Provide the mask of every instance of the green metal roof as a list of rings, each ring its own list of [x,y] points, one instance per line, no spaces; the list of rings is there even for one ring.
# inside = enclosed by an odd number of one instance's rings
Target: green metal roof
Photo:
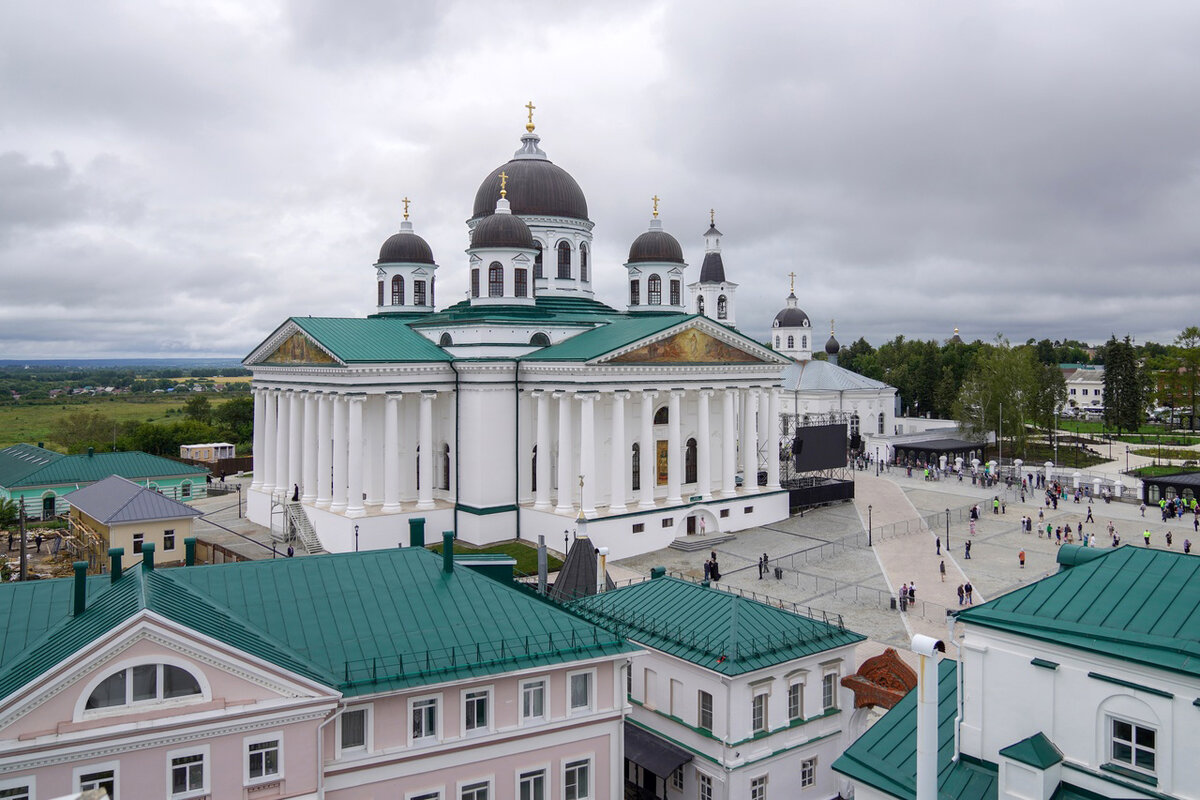
[[[1047,769],[1064,760],[1061,752],[1041,731],[1032,736],[1000,750],[998,754],[1040,770]]]
[[[854,742],[832,765],[834,770],[901,800],[916,800],[916,706],[917,692],[913,690]],[[953,761],[954,742],[953,725],[957,708],[956,661],[944,659],[938,663],[938,796],[958,800],[996,800],[998,793],[997,768],[993,765],[965,758]]]
[[[0,450],[0,486],[11,487],[27,476],[43,468],[52,462],[64,457],[62,454],[39,447],[27,444],[15,444]]]
[[[463,300],[442,311],[423,316],[420,320],[413,320],[412,324],[417,327],[450,327],[467,324],[488,322],[504,324],[578,325],[591,326],[622,318],[623,313],[595,300],[581,297],[537,296],[533,305],[497,305],[490,304],[473,306],[469,300]]]
[[[8,483],[0,482],[6,489],[96,482],[115,474],[133,480],[160,478],[202,478],[210,473],[208,469],[137,451],[111,452],[99,452],[92,454],[63,455],[29,445],[18,445],[6,449],[4,453],[19,446],[27,453],[37,451],[47,454],[44,462],[36,469],[26,472]],[[12,469],[11,474],[17,476],[17,471]]]
[[[453,357],[409,327],[410,320],[381,316],[364,318],[293,317],[289,320],[344,363],[451,361]]]
[[[1097,558],[1066,568],[1056,574],[958,614],[963,622],[1008,631],[1025,636],[1196,677],[1200,676],[1200,556],[1127,545],[1105,551]]]
[[[8,622],[0,640],[0,697],[4,697],[140,611],[151,610],[196,631],[353,696],[387,690],[635,651],[634,647],[604,629],[466,567],[443,574],[441,557],[421,547],[204,566],[129,570],[114,584],[107,575],[87,578],[87,609],[78,618],[71,615],[73,578],[0,585],[0,616]]]
[[[865,636],[825,621],[812,619],[724,591],[669,577],[661,577],[573,601],[569,607],[580,615],[644,645],[726,675],[738,675],[864,640]]]
[[[669,315],[641,316],[622,319],[592,330],[586,331],[564,341],[522,357],[522,361],[588,361],[695,318],[695,315],[671,314]]]

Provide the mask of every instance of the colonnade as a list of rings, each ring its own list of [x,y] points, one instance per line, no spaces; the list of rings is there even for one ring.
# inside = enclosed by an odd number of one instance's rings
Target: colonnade
[[[352,517],[365,515],[365,504],[380,505],[383,512],[399,512],[415,484],[417,510],[434,508],[434,476],[433,405],[438,393],[430,390],[369,395],[364,393],[254,387],[254,472],[251,488],[290,499],[297,486],[302,502]],[[415,442],[404,440],[402,414],[409,403],[418,405]],[[369,413],[383,417],[374,421],[374,435],[367,435],[364,417]]]
[[[657,466],[659,436],[653,424],[657,408],[667,405],[666,439],[667,472],[663,500],[667,506],[684,504],[683,489],[686,484],[704,501],[735,495],[739,442],[746,493],[758,491],[758,450],[762,441],[766,454],[767,490],[780,488],[779,448],[776,440],[780,413],[780,393],[774,388],[691,389],[590,391],[586,390],[533,391],[537,455],[534,482],[534,508],[564,514],[575,511],[574,487],[582,480],[578,500],[584,517],[594,518],[604,501],[598,498],[597,442],[608,441],[608,514],[656,507],[659,470]],[[684,483],[685,449],[682,441],[684,419],[695,415],[696,474],[694,483]],[[720,405],[720,443],[719,480],[713,480],[712,427],[714,398]],[[627,404],[636,397],[639,429],[635,438],[627,434]],[[597,402],[610,405],[609,431],[597,431]],[[638,490],[631,490],[633,443],[639,447]],[[557,486],[552,486],[550,453],[557,449]],[[556,442],[552,440],[552,417],[557,416]],[[573,422],[575,413],[580,414],[578,427]]]

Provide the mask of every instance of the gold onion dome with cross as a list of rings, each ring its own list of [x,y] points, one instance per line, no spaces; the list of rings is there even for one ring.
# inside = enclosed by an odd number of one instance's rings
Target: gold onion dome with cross
[[[664,230],[659,214],[658,206],[661,199],[657,195],[652,198],[653,208],[652,219],[648,230],[637,237],[631,245],[627,263],[671,263],[684,264],[682,247],[675,238]]]
[[[509,176],[502,170],[499,176],[500,180],[499,199],[495,202],[494,213],[478,221],[471,232],[471,249],[500,248],[508,248],[531,249],[535,247],[534,238],[527,224],[519,217],[513,214],[507,196],[510,187]]]
[[[425,240],[413,232],[413,226],[409,218],[409,209],[410,201],[407,197],[403,199],[404,211],[403,220],[399,231],[388,238],[381,247],[377,265],[411,263],[433,265],[435,264],[431,248]]]
[[[788,274],[791,279],[791,287],[786,307],[777,314],[773,323],[773,328],[811,327],[811,323],[807,314],[797,306],[797,299],[794,292],[794,279],[797,275],[793,272]]]

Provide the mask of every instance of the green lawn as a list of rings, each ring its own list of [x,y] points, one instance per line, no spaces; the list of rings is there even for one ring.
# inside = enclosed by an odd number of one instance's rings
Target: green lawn
[[[1174,445],[1194,445],[1200,443],[1200,437],[1183,434],[1140,435],[1124,435],[1112,437],[1118,441],[1132,444]]]
[[[454,553],[459,554],[502,553],[513,557],[517,560],[516,571],[526,574],[537,575],[537,547],[518,541],[510,541],[484,547],[476,547],[457,540],[454,543]],[[548,571],[553,572],[561,568],[563,562],[551,554],[548,554]],[[433,552],[441,553],[443,546],[439,543],[429,547]]]
[[[181,410],[188,395],[151,395],[147,396],[90,397],[85,400],[73,399],[57,403],[0,405],[0,448],[19,443],[35,444],[42,442],[53,445],[51,433],[56,420],[65,415],[78,410],[98,411],[118,423],[130,421],[143,422],[158,422],[166,420],[168,410]]]
[[[1200,458],[1200,454],[1196,451],[1183,449],[1149,447],[1131,450],[1132,453],[1141,456],[1153,458],[1183,460],[1195,460]]]
[[[1185,468],[1178,466],[1155,466],[1151,465],[1131,470],[1128,474],[1138,477],[1157,477],[1182,473],[1187,473],[1200,472],[1200,468],[1194,467]]]

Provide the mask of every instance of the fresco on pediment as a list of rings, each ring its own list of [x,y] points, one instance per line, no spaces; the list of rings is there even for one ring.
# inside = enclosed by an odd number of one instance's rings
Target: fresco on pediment
[[[649,344],[611,359],[609,363],[683,363],[706,364],[749,363],[764,363],[764,360],[696,329],[687,329],[663,340]]]
[[[336,363],[333,358],[302,333],[296,332],[282,343],[276,350],[264,359],[261,363],[270,364],[331,364]]]

